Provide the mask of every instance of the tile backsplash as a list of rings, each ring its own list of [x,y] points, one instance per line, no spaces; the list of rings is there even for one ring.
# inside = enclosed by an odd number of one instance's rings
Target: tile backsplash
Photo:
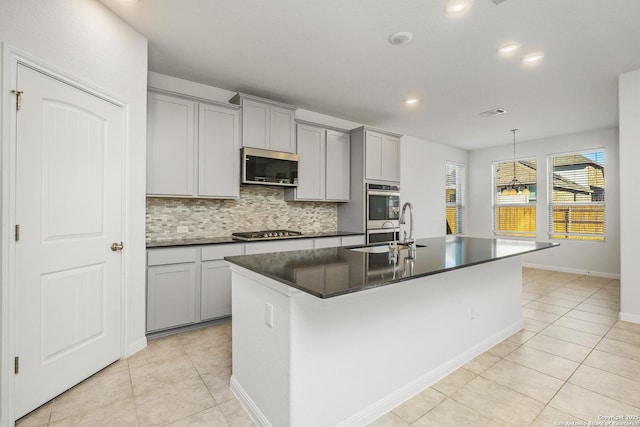
[[[306,234],[337,231],[337,204],[328,202],[288,202],[284,200],[284,189],[272,187],[242,186],[240,190],[240,198],[231,200],[213,199],[195,199],[146,197],[146,238],[148,242],[176,239],[209,238],[230,236],[232,232],[272,229],[286,229],[300,231]],[[188,227],[188,232],[178,232],[178,227]]]

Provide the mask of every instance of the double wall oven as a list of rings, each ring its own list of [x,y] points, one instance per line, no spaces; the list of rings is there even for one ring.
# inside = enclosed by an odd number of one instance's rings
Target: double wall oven
[[[389,185],[368,183],[366,187],[367,237],[367,244],[389,242],[398,239],[399,235],[400,199],[400,188],[396,185]]]

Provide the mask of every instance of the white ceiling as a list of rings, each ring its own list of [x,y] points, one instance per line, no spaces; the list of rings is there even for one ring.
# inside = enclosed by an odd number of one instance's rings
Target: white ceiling
[[[137,0],[99,0],[149,39],[149,70],[233,91],[239,91],[296,105],[301,108],[440,143],[470,149],[510,143],[512,136],[508,129],[519,128],[518,142],[600,128],[617,126],[617,75],[640,68],[640,0],[508,0],[497,6],[490,0],[476,0],[471,10],[463,17],[453,18],[443,15],[444,0]],[[521,41],[522,49],[514,57],[500,57],[495,50],[500,44],[512,40]],[[542,63],[532,67],[523,66],[519,59],[526,52],[543,49],[547,54]],[[387,37],[398,31],[411,31],[415,37],[410,44],[392,46]],[[488,119],[478,113],[498,107],[507,109],[509,113]],[[411,95],[422,99],[418,106],[408,107],[402,101]]]

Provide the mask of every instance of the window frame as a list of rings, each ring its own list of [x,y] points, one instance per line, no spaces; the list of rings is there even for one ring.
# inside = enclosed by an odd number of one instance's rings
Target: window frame
[[[506,160],[498,160],[492,161],[492,178],[491,183],[492,187],[492,235],[496,237],[502,237],[529,240],[535,240],[538,232],[538,209],[539,169],[539,163],[537,158],[534,154],[533,156],[529,156]],[[536,179],[535,184],[536,192],[536,196],[533,203],[504,203],[498,204],[498,194],[496,190],[498,186],[497,180],[498,178],[498,165],[505,164],[513,165],[513,162],[535,162]],[[534,231],[528,232],[518,232],[514,230],[501,231],[497,230],[498,222],[498,207],[534,207],[533,219]]]
[[[607,161],[608,154],[606,148],[602,147],[597,147],[557,153],[547,154],[547,234],[548,240],[565,242],[569,241],[576,242],[581,242],[604,243],[607,239],[607,181],[606,177]],[[597,153],[602,153],[603,160],[602,169],[603,167],[604,193],[604,201],[577,202],[573,203],[553,202],[554,180],[554,167],[553,162],[556,157]],[[553,208],[560,206],[580,206],[584,207],[595,206],[603,206],[602,213],[602,233],[587,233],[573,232],[559,233],[554,230],[554,215]]]
[[[453,227],[451,235],[462,235],[464,231],[465,184],[466,180],[466,167],[464,163],[446,160],[445,163],[445,217],[448,227],[452,227],[448,220],[448,210],[454,207],[456,220],[455,227],[455,233]],[[449,187],[449,167],[452,167],[456,173],[456,180],[455,184],[456,192],[456,202],[449,202],[447,195],[447,190]]]

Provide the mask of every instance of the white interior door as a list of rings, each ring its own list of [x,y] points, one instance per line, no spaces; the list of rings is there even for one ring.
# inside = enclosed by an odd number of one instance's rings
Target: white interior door
[[[19,357],[19,372],[15,377],[15,417],[20,417],[121,357],[121,323],[122,257],[119,251],[111,251],[112,242],[120,243],[122,235],[122,155],[124,135],[124,118],[122,108],[70,85],[23,65],[17,65],[17,89],[23,91],[21,108],[17,113],[16,204],[15,211],[16,223],[20,225],[19,239],[15,242],[16,278],[16,295],[15,356]]]

